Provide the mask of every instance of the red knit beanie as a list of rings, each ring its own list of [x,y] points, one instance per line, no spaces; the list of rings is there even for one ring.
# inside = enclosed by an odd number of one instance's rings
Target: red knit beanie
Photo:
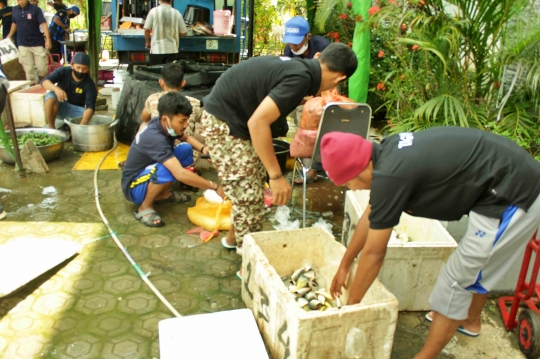
[[[338,132],[332,132],[323,136],[321,144],[321,149],[322,165],[329,177],[336,185],[341,186],[354,178],[362,172],[367,166],[371,160],[372,154],[372,143],[360,136],[348,133]]]

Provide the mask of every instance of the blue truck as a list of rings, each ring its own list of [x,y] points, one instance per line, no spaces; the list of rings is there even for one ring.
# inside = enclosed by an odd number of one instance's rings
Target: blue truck
[[[248,16],[249,2],[254,2],[247,0],[234,0],[232,6],[227,5],[227,0],[173,0],[172,6],[184,16],[187,26],[199,20],[213,24],[214,10],[229,9],[234,17],[233,30],[231,35],[222,35],[204,36],[188,33],[188,36],[180,37],[179,52],[179,57],[184,60],[217,63],[234,64],[247,55],[249,43],[248,39],[249,27]],[[132,74],[134,65],[149,65],[149,51],[145,48],[144,29],[119,29],[123,18],[135,18],[142,22],[150,10],[159,4],[157,0],[111,0],[112,14],[111,35],[113,43],[113,48],[117,53],[120,64],[129,64],[128,69]]]

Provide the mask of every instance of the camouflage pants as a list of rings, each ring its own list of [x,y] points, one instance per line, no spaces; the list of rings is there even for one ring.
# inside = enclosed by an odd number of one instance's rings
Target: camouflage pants
[[[209,147],[213,165],[216,169],[225,193],[232,203],[232,218],[235,229],[237,243],[242,242],[244,235],[261,230],[264,218],[264,202],[263,193],[266,176],[266,171],[255,150],[250,140],[241,139],[229,135],[229,128],[227,123],[204,111],[202,115],[203,134]]]

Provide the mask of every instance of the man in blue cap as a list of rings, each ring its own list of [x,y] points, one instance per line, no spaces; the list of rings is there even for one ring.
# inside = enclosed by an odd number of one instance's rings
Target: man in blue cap
[[[295,16],[285,24],[285,34],[282,42],[287,44],[284,51],[284,56],[289,57],[299,57],[305,59],[310,59],[314,58],[316,54],[322,52],[330,43],[327,39],[321,36],[312,36],[307,20],[300,16]]]
[[[52,47],[50,51],[51,54],[58,54],[61,58],[64,50],[59,41],[69,40],[70,24],[70,19],[74,18],[80,14],[80,10],[77,6],[73,6],[66,10],[62,9],[58,10],[52,20],[49,26],[49,30],[51,37]],[[70,62],[69,53],[68,55],[67,61]]]
[[[89,75],[90,65],[90,58],[86,53],[78,52],[73,58],[72,65],[67,67],[61,67],[57,69],[43,79],[42,84],[43,88],[49,91],[45,96],[45,103],[44,108],[49,128],[55,128],[55,120],[58,116],[59,119],[83,117],[80,123],[82,125],[86,125],[94,113],[97,94],[96,85]]]

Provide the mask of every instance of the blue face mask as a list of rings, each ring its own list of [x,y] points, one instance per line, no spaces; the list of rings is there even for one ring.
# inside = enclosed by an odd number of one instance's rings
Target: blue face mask
[[[171,128],[170,120],[171,119],[167,118],[168,123],[167,127],[167,131],[170,136],[174,137],[178,136],[172,127]]]

